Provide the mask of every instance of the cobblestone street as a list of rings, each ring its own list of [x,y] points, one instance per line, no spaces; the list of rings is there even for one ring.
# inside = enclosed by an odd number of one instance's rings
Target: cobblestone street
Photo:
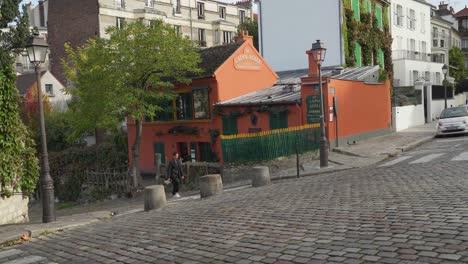
[[[159,211],[137,213],[113,218],[106,221],[80,228],[42,236],[22,245],[0,250],[0,263],[78,263],[226,263],[461,263],[468,263],[468,166],[466,161],[453,161],[440,158],[422,164],[403,162],[397,166],[377,166],[278,182],[268,187],[237,190],[204,200],[188,200],[173,204]],[[458,148],[451,148],[452,156],[460,155],[468,141],[450,143]],[[434,152],[442,148],[436,144],[449,144],[433,142],[426,150]]]

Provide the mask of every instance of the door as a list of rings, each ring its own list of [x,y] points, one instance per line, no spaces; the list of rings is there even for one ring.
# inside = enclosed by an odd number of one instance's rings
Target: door
[[[155,142],[154,145],[154,154],[159,153],[161,154],[161,163],[164,164],[165,164],[165,147],[164,142]],[[154,158],[154,155],[153,156]]]

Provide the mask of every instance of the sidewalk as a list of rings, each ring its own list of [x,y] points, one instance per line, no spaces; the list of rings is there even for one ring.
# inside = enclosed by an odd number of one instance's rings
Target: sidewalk
[[[343,146],[330,152],[329,157],[329,167],[325,169],[320,168],[317,153],[300,155],[300,176],[309,176],[319,174],[330,173],[338,171],[369,166],[380,162],[431,140],[435,132],[435,122],[421,126],[394,133],[357,142],[353,145]],[[84,225],[114,217],[143,210],[143,195],[130,199],[115,199],[87,205],[80,205],[56,211],[57,221],[49,224],[41,224],[41,207],[39,201],[32,202],[30,206],[30,223],[0,226],[0,245],[6,242],[19,239],[25,233],[30,236],[36,236],[42,233],[55,231]],[[269,166],[271,175],[273,181],[295,178],[297,174],[295,156],[257,164]],[[224,171],[228,174],[233,173],[242,175],[244,180],[235,182],[225,182],[225,188],[248,187],[250,183],[248,175],[252,165],[237,166],[234,171]],[[168,205],[188,199],[198,199],[198,195],[187,195],[182,199],[175,200],[168,198]]]

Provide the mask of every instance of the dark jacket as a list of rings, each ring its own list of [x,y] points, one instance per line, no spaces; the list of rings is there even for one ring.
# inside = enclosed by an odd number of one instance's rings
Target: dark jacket
[[[180,180],[182,177],[183,176],[182,165],[180,161],[181,160],[177,160],[171,159],[168,166],[168,177],[174,180]]]

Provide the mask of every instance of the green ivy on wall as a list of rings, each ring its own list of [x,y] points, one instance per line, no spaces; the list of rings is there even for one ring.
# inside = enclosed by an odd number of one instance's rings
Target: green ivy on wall
[[[345,62],[347,67],[354,67],[356,64],[355,50],[357,42],[361,47],[362,65],[374,65],[378,64],[378,50],[382,49],[384,56],[384,68],[380,73],[379,80],[383,81],[388,78],[392,79],[392,71],[393,67],[391,57],[391,45],[392,41],[388,19],[388,6],[383,6],[383,29],[379,29],[377,18],[375,14],[377,0],[360,0],[360,21],[355,20],[350,0],[343,0],[344,11],[343,24],[343,36],[345,48]],[[368,11],[370,3],[370,14]]]

